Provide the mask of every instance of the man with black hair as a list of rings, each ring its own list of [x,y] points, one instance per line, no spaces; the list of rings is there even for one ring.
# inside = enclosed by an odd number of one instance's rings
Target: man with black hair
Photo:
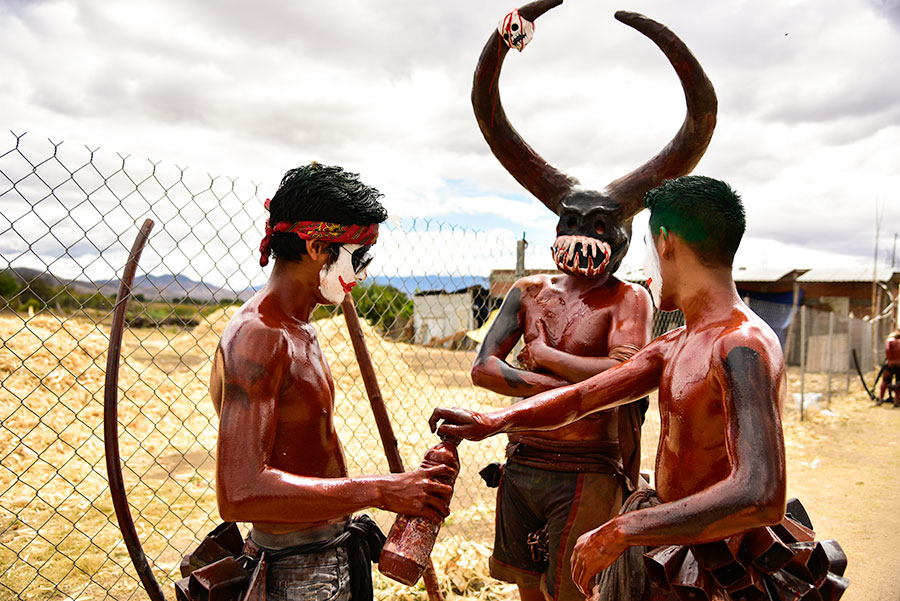
[[[341,168],[315,163],[288,171],[267,207],[270,212],[260,250],[264,267],[272,254],[276,259],[268,283],[233,316],[222,336],[212,367],[210,393],[220,419],[216,467],[216,487],[219,510],[223,520],[253,523],[245,548],[246,553],[279,558],[268,563],[267,599],[350,599],[353,586],[353,599],[372,598],[371,565],[365,558],[376,559],[384,538],[371,520],[350,517],[354,512],[371,507],[441,521],[448,513],[452,488],[439,480],[452,476],[452,468],[442,465],[396,474],[350,478],[334,424],[334,384],[309,318],[318,304],[339,304],[358,281],[364,279],[379,225],[388,216],[379,201],[380,193]]]
[[[602,410],[632,402],[658,388],[661,429],[655,471],[656,494],[638,490],[626,503],[621,514],[579,538],[572,559],[574,581],[583,593],[606,599],[610,588],[593,590],[595,577],[632,546],[694,545],[721,540],[752,529],[779,523],[785,515],[785,458],[780,413],[785,394],[785,372],[780,344],[772,330],[741,301],[731,276],[733,258],[745,228],[744,212],[739,196],[724,182],[701,176],[688,176],[668,181],[646,194],[650,228],[645,269],[654,304],[663,311],[682,310],[687,324],[652,341],[629,360],[584,381],[540,394],[503,410],[485,414],[459,409],[436,409],[429,423],[442,434],[476,440],[502,432],[553,429]],[[643,582],[631,597],[616,589],[611,598],[641,598]]]
[[[644,287],[618,279],[615,274],[631,240],[620,213],[576,198],[564,200],[552,252],[560,274],[526,276],[514,282],[483,341],[471,371],[472,383],[520,402],[542,392],[587,379],[628,359],[651,339],[652,301]],[[578,537],[614,516],[638,482],[640,465],[640,432],[647,401],[626,407],[599,412],[553,431],[523,431],[510,434],[504,466],[490,465],[481,472],[489,486],[498,486],[494,544],[489,563],[491,576],[517,585],[520,601],[579,601],[583,598],[571,578],[570,558]],[[521,338],[525,344],[514,362],[508,357]]]

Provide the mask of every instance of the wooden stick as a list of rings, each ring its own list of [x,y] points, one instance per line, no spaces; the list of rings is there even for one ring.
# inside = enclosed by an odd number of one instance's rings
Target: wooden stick
[[[119,447],[117,406],[118,397],[119,363],[124,332],[127,305],[139,260],[154,224],[151,219],[146,219],[135,239],[120,282],[111,327],[104,388],[104,445],[109,487],[118,523],[127,549],[138,576],[148,595],[152,601],[165,601],[165,596],[154,575],[144,552],[135,527],[128,502],[122,473]]]
[[[341,305],[349,331],[351,340],[366,390],[374,415],[376,423],[385,451],[391,473],[402,473],[404,469],[397,442],[377,379],[371,357],[367,349],[360,321],[351,295],[347,294]],[[431,558],[423,576],[429,601],[444,601]]]

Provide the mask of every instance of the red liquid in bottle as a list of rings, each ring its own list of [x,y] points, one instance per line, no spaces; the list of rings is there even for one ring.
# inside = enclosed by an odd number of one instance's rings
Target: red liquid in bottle
[[[434,522],[423,517],[398,515],[388,535],[379,559],[379,572],[397,581],[410,586],[415,584],[422,575],[429,562],[430,555],[442,522]],[[426,454],[422,464],[425,467],[443,464],[451,466],[458,474],[459,462],[455,440],[444,439],[442,443],[430,449]],[[455,480],[455,476],[443,481],[452,486]]]

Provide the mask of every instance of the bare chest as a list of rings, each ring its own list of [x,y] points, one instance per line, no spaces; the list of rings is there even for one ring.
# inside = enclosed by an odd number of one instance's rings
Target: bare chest
[[[318,430],[330,428],[334,410],[334,386],[331,373],[316,339],[313,334],[313,338],[299,337],[292,339],[288,346],[286,373],[279,391],[278,414],[279,425],[283,427],[291,426],[296,428],[307,427]]]
[[[729,464],[725,442],[725,429],[723,396],[726,392],[711,369],[713,359],[711,347],[707,344],[699,342],[685,345],[668,354],[659,389],[659,400],[661,420],[660,442],[657,457],[657,483],[661,496],[667,500],[677,499],[702,489],[723,478],[728,474]]]
[[[601,356],[608,353],[608,341],[612,320],[612,309],[601,294],[589,294],[585,295],[569,294],[564,291],[548,286],[523,301],[523,331],[526,342],[538,337],[540,333],[538,322],[542,323],[548,337],[549,346],[571,353],[586,356]]]
[[[346,475],[346,469],[341,446],[334,425],[334,386],[330,371],[315,340],[310,345],[300,341],[289,345],[289,366],[279,392],[277,407],[276,432],[272,450],[272,462],[274,466],[297,474],[321,477],[333,477]]]

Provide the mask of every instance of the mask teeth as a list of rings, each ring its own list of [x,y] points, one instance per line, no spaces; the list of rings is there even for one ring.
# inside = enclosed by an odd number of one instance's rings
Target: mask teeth
[[[597,240],[591,239],[589,238],[585,241],[587,242],[583,241],[583,249],[585,249],[585,253],[588,254],[589,259],[591,259],[596,255],[597,245]]]
[[[552,255],[556,263],[568,271],[592,277],[604,273],[610,259],[611,251],[609,244],[604,241],[585,236],[574,236],[566,235],[558,237],[552,248]],[[582,253],[587,259],[587,267],[581,267],[578,260],[579,255],[575,248],[580,244]],[[603,261],[599,259],[601,251],[604,255]]]

